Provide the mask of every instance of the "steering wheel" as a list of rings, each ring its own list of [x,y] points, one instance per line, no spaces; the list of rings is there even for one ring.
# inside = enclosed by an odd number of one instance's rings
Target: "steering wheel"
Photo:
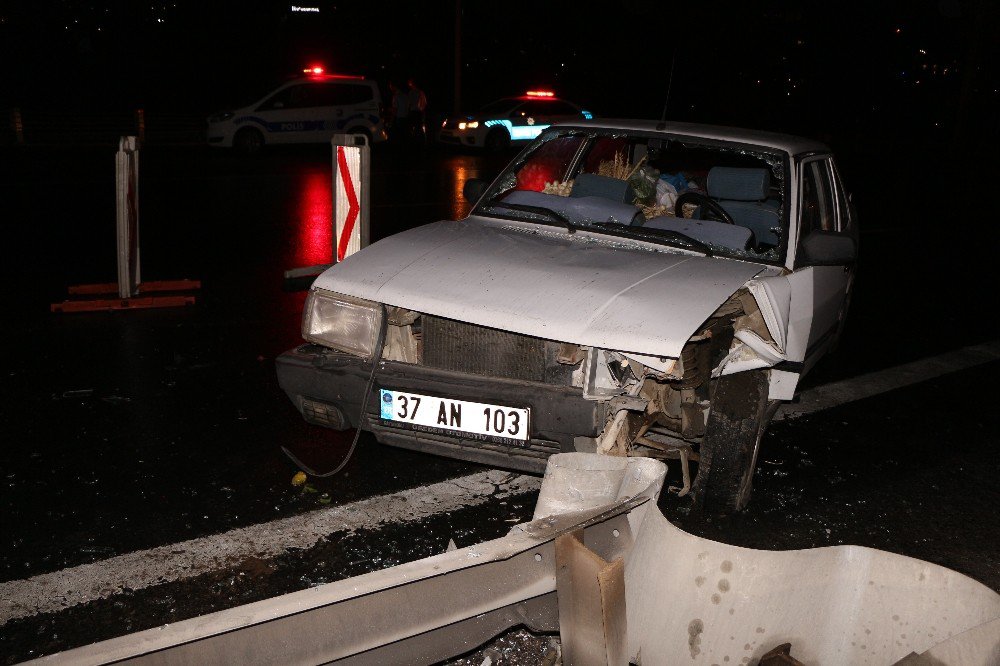
[[[713,219],[730,224],[736,224],[731,216],[719,203],[707,196],[698,192],[689,191],[680,195],[676,201],[674,210],[676,217],[684,217],[683,212],[683,205],[687,203],[693,203],[699,206],[699,219]],[[711,216],[713,217],[706,217],[706,208]]]

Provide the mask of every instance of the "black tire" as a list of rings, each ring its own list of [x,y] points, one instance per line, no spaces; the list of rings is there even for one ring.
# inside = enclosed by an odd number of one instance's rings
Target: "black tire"
[[[694,498],[708,513],[733,513],[743,510],[750,499],[758,449],[763,432],[778,403],[768,403],[768,378],[765,370],[754,370],[720,377],[716,383],[705,434],[701,444],[697,475],[693,487]]]
[[[234,147],[240,154],[247,155],[252,155],[260,152],[264,145],[264,138],[260,131],[254,128],[247,127],[239,130],[235,136],[233,143]]]
[[[490,130],[485,139],[484,146],[487,151],[494,152],[499,152],[505,150],[509,147],[511,138],[509,132],[505,129],[501,127],[497,127]]]

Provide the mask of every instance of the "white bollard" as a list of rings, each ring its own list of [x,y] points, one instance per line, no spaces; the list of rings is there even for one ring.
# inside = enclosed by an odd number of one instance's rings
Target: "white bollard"
[[[137,294],[138,286],[141,281],[139,245],[138,175],[139,171],[139,151],[136,136],[122,136],[120,140],[116,160],[116,207],[117,231],[118,287],[119,297],[123,299],[132,298]]]

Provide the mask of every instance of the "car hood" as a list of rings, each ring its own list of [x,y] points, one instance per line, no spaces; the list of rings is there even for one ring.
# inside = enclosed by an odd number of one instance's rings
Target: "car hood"
[[[647,356],[677,358],[690,335],[734,292],[767,267],[749,262],[687,254],[668,248],[582,231],[572,234],[559,227],[472,217],[462,221],[445,221],[422,226],[382,240],[325,271],[314,283],[315,287],[451,319],[562,342],[567,342]]]

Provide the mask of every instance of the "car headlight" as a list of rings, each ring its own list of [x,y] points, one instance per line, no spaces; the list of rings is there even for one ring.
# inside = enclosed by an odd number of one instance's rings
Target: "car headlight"
[[[211,116],[207,119],[210,123],[221,122],[229,119],[233,117],[235,113],[227,111],[227,112],[218,113]]]
[[[302,337],[311,342],[365,358],[371,358],[374,354],[381,325],[381,316],[382,310],[377,303],[318,289],[310,291],[304,309],[302,327]]]

